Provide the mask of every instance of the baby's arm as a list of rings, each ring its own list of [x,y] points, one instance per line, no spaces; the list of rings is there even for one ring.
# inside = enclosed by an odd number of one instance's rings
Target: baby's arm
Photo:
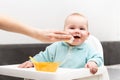
[[[86,62],[88,63],[84,66],[87,68],[89,68],[91,73],[94,74],[98,71],[98,64],[97,66],[96,62],[92,61],[88,61],[90,62]]]
[[[30,61],[25,61],[25,62],[19,65],[18,67],[21,68],[30,68],[34,66],[32,62]]]

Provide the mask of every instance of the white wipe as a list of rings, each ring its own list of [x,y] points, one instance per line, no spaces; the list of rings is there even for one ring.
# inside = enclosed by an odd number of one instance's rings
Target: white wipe
[[[69,40],[64,41],[66,42],[72,43],[74,41],[74,37],[70,37],[72,38]]]

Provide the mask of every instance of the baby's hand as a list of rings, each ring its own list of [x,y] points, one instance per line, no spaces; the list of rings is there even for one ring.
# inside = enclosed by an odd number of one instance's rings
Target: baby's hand
[[[20,68],[29,68],[33,67],[33,63],[31,61],[27,61],[23,63],[18,66]]]
[[[98,67],[96,63],[94,61],[90,61],[84,66],[87,68],[89,68],[91,73],[94,74],[98,71]]]

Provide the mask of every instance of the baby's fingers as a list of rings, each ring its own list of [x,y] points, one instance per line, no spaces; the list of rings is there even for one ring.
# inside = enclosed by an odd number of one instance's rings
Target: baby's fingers
[[[98,68],[90,68],[90,72],[93,74],[95,74],[98,70]]]
[[[32,62],[28,61],[27,61],[23,63],[18,66],[20,68],[28,68],[33,67],[33,66]]]

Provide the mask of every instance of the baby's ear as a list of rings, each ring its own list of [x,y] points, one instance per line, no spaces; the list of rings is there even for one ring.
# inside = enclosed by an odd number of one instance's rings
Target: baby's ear
[[[90,34],[90,32],[88,32],[88,37]]]
[[[90,32],[87,32],[87,37],[85,38],[88,38],[90,34]]]

